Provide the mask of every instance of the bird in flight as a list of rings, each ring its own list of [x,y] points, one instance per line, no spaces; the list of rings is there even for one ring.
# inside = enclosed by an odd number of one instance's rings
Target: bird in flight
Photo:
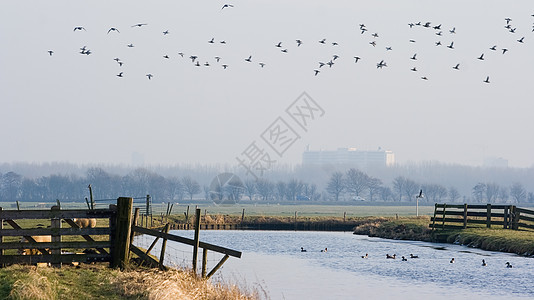
[[[169,34],[169,31],[167,30],[163,32],[163,35],[165,35]]]
[[[373,41],[368,44],[373,45],[371,46],[376,47],[376,43],[377,42]]]
[[[333,55],[333,60],[335,60],[339,58],[339,56],[337,55]]]
[[[223,69],[225,69],[229,66],[225,64],[224,64],[222,65]]]
[[[333,46],[337,46],[340,45],[336,42],[332,42],[332,43]]]
[[[222,57],[215,56],[217,57],[213,57],[216,59],[216,62],[219,62],[221,58]]]
[[[135,46],[131,43],[127,45],[128,47],[132,48]]]
[[[490,83],[489,78],[489,76],[487,76],[485,80],[482,82],[489,83]]]
[[[297,39],[296,41],[298,48],[302,43],[303,42],[299,39]]]
[[[52,56],[52,55],[54,51],[52,50],[48,50],[49,55]]]
[[[392,47],[386,47],[386,51],[391,51],[392,49]]]
[[[460,63],[459,65],[459,63],[457,64],[451,68],[458,70],[459,70]]]
[[[225,8],[234,7],[234,5],[230,4],[224,4],[221,9],[222,10]]]
[[[484,60],[484,56],[483,58],[484,54],[481,54],[481,56],[477,58],[480,60]]]
[[[226,44],[226,42],[227,41],[223,40],[219,42],[222,44]]]
[[[214,42],[214,38],[213,38],[209,41],[207,42],[213,44]]]
[[[120,72],[120,73],[115,76],[119,77],[123,77],[123,72]]]
[[[315,69],[314,72],[315,72],[315,76],[316,76],[321,72],[319,70]]]
[[[190,55],[190,59],[193,61],[191,62],[195,62],[195,61],[198,57],[194,55],[193,55],[191,57]]]
[[[73,31],[80,30],[81,31],[82,30],[86,31],[86,29],[85,28],[81,26],[77,26],[76,28],[75,26]]]
[[[281,46],[282,42],[277,43],[275,46],[278,47],[283,47]]]
[[[508,50],[509,49],[503,48],[502,50],[502,54],[505,54]]]
[[[378,38],[379,37],[378,33],[373,33],[372,35],[373,37]]]
[[[429,79],[425,76],[421,77],[422,80],[427,80]]]
[[[423,192],[421,188],[420,193],[415,197],[418,198],[424,198]]]
[[[121,33],[120,32],[117,28],[113,27],[109,29],[107,33],[109,34],[111,31],[116,31],[117,33]]]
[[[357,56],[355,56],[354,59],[355,59],[355,63],[357,63],[361,58]]]
[[[141,27],[149,24],[143,23],[139,23],[131,26],[132,27]]]
[[[454,46],[454,42],[450,42],[452,43],[446,47],[449,47],[447,48],[454,49],[453,44]]]
[[[385,63],[384,60],[382,60],[378,63],[377,64],[377,70],[378,68],[382,69],[382,67],[387,67],[386,61]]]
[[[522,39],[516,40],[520,43],[524,43],[524,37],[520,38]]]
[[[282,49],[281,52],[287,53],[289,51],[286,49]]]
[[[450,30],[449,29],[450,34],[454,34],[457,32],[455,30],[457,29],[454,27]]]
[[[249,57],[245,59],[245,61],[250,62],[251,62],[251,60],[252,56],[250,55]]]
[[[265,65],[265,63],[261,62],[259,64],[261,67],[262,69]]]
[[[442,46],[441,41],[438,41],[436,42],[435,43],[436,46],[441,46],[441,44]]]
[[[496,47],[498,46],[495,45],[489,48],[489,49],[493,51],[496,51]]]
[[[410,70],[413,71],[415,71],[413,72],[417,71],[416,67],[414,67]]]
[[[318,42],[324,44],[325,44],[326,39],[323,39]]]
[[[417,60],[416,55],[418,54],[416,53],[409,59],[416,60]]]
[[[149,73],[150,74],[146,74],[147,77],[150,81],[151,79],[153,76],[153,75]]]
[[[167,55],[162,56],[166,59],[167,59],[171,58]]]

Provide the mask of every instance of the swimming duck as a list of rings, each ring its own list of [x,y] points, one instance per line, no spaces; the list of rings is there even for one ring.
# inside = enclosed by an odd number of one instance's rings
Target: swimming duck
[[[410,258],[420,258],[416,255],[410,254]]]
[[[367,253],[363,256],[361,256],[362,258],[367,259],[368,257],[368,253]]]
[[[301,248],[301,252],[307,252],[307,250],[305,250],[302,246]]]
[[[325,250],[321,250],[321,252],[327,252],[327,248],[323,249]]]
[[[506,262],[506,267],[509,268],[513,268],[513,266],[508,262]]]
[[[395,259],[396,258],[396,254],[391,255],[387,254],[386,253],[386,258],[389,259]]]
[[[482,266],[487,266],[487,264],[483,258],[482,261]]]
[[[455,259],[453,257],[450,262],[450,263],[454,263],[455,261]]]
[[[402,261],[407,261],[407,260],[403,255],[402,257]]]

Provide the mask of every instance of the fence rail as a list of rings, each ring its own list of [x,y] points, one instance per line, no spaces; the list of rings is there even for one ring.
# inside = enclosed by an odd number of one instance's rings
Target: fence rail
[[[523,229],[534,229],[534,210],[519,208],[513,205],[491,205],[493,204],[479,205],[465,204],[461,205],[439,204],[436,203],[433,217],[431,217],[431,223],[429,226],[433,229],[456,229],[474,227],[468,225],[486,225],[487,229],[493,226],[501,226],[505,229],[512,229],[516,230]]]

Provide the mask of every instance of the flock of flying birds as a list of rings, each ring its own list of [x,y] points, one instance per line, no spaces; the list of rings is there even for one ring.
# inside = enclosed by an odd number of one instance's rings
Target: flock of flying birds
[[[437,40],[434,42],[434,46],[448,48],[448,51],[454,51],[456,45],[453,38],[456,33],[456,27],[442,29],[442,24],[434,25],[430,22],[417,22],[407,24],[412,29],[418,27],[433,30]],[[369,36],[369,47],[380,48],[378,40],[380,36],[377,32],[370,33],[366,24],[360,24],[357,28],[359,34],[365,37]],[[313,68],[313,75],[318,76],[323,70],[332,68],[337,63],[340,56],[334,53],[330,58],[318,62],[317,67]],[[199,67],[211,67],[210,62],[201,63],[199,57],[193,54],[187,56],[194,66]],[[514,26],[511,18],[504,18],[504,29],[511,34],[516,34],[517,28]],[[339,43],[335,41],[329,41],[325,38],[318,40],[305,43],[317,43],[325,46],[338,47]],[[486,51],[499,52],[504,55],[510,51],[509,48],[492,45],[486,49]],[[262,61],[254,61],[253,54],[243,58],[244,63],[256,63],[263,69],[267,64]],[[273,46],[278,49],[281,53],[288,54],[289,48],[285,46],[285,42],[273,42]],[[226,70],[230,66],[219,56],[214,56],[215,63],[219,63],[220,67]],[[412,56],[405,58],[410,60],[415,65],[409,70],[412,72],[419,72],[415,64],[418,59],[416,52]],[[86,46],[81,46],[79,53],[82,55],[90,55],[94,52]],[[388,67],[387,60],[383,59],[376,63],[376,68],[379,70]],[[300,39],[295,39],[294,44],[295,49],[299,49],[307,45]],[[217,43],[225,45],[226,40],[215,41],[215,37],[205,41],[209,44],[213,44]],[[119,28],[111,27],[107,30],[107,34],[120,34]],[[527,39],[524,35],[516,38],[517,44],[525,44]],[[82,26],[77,26],[73,28],[74,33],[86,31],[86,28]],[[353,63],[358,64],[360,60],[364,60],[364,58],[357,55],[353,56]],[[149,25],[146,23],[138,23],[131,26],[133,28],[140,28]],[[461,63],[456,63],[450,67],[458,72],[461,68]],[[483,51],[480,56],[472,58],[481,61],[485,61],[485,54]],[[117,57],[113,59],[121,68],[124,63]],[[490,84],[490,76],[486,75],[482,82]],[[235,7],[230,4],[224,4],[221,9],[230,8]],[[176,52],[183,59],[187,59],[186,55],[182,52]],[[125,76],[125,72],[122,71],[115,75],[121,78]],[[155,76],[148,72],[145,76],[150,80]],[[385,46],[386,52],[393,51],[392,46]],[[170,55],[164,54],[161,59],[170,59]],[[428,74],[420,77],[423,80],[429,80]],[[163,36],[170,34],[169,30],[162,31]],[[48,50],[49,57],[54,54],[54,50]],[[449,37],[447,42],[441,43],[445,36]],[[124,46],[131,48],[136,47],[131,43]],[[409,43],[416,43],[416,40],[410,38]],[[534,22],[531,29],[534,33]]]

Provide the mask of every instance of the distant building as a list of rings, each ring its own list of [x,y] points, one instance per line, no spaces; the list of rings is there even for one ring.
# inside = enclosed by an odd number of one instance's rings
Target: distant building
[[[355,148],[340,148],[335,151],[323,151],[325,150],[313,151],[307,150],[303,153],[302,164],[305,165],[351,165],[363,168],[391,166],[395,164],[395,157],[393,152],[388,150],[383,150],[379,148],[375,151],[371,151],[359,150]]]

